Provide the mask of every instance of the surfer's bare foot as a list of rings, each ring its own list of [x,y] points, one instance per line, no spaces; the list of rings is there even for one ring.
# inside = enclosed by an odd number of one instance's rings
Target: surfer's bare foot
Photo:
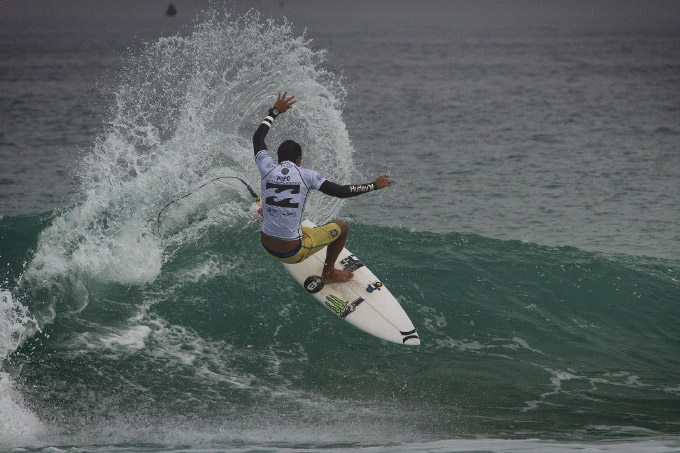
[[[353,277],[353,273],[348,271],[333,268],[322,273],[321,279],[324,284],[350,281]]]

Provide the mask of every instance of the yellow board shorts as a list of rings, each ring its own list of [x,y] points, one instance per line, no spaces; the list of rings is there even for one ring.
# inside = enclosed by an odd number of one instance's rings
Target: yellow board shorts
[[[331,222],[324,225],[312,228],[306,227],[301,227],[302,233],[302,237],[299,246],[291,252],[295,254],[279,254],[268,248],[263,245],[266,254],[273,258],[288,264],[295,264],[303,261],[332,243],[340,237],[342,231],[340,225],[335,222]]]

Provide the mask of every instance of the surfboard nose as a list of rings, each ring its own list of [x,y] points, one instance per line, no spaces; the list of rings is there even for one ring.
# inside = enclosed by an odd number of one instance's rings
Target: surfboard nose
[[[404,341],[403,344],[408,345],[419,345],[421,344],[419,338],[409,338]]]

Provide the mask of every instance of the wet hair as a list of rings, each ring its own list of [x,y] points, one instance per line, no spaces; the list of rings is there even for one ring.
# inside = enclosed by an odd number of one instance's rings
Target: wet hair
[[[280,144],[277,151],[278,157],[278,162],[281,163],[285,161],[290,161],[294,163],[299,156],[301,156],[302,152],[301,146],[296,142],[292,140],[286,140]]]

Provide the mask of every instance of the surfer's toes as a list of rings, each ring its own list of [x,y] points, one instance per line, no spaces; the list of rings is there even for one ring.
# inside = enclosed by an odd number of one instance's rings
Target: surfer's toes
[[[346,282],[352,280],[353,276],[352,272],[342,270],[334,269],[326,274],[322,275],[322,280],[325,284],[329,283]]]
[[[354,274],[351,272],[343,271],[343,273],[345,273],[343,281],[349,281],[353,279]]]

